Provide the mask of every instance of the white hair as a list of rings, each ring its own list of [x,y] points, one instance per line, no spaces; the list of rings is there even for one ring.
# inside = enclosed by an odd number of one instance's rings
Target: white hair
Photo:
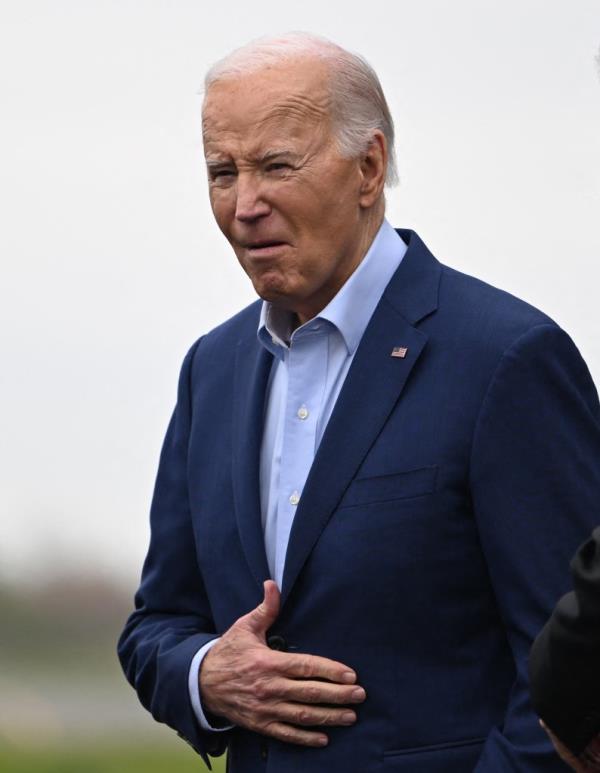
[[[323,37],[303,32],[291,32],[279,36],[261,38],[236,49],[211,67],[205,78],[205,92],[217,81],[253,72],[294,59],[309,57],[320,58],[329,64],[331,76],[329,84],[332,101],[332,116],[337,144],[342,155],[352,158],[360,156],[371,144],[374,130],[381,130],[386,140],[388,156],[386,175],[386,186],[394,185],[398,180],[394,147],[394,130],[393,121],[378,77],[366,60],[359,55],[352,53]]]

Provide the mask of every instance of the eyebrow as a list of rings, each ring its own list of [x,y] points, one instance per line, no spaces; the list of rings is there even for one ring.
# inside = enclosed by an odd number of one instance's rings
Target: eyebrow
[[[225,159],[206,159],[206,165],[208,169],[211,169],[230,165],[233,163],[229,160]]]
[[[297,158],[298,154],[290,150],[286,149],[276,150],[268,151],[257,159],[261,163],[267,163],[278,158],[286,157],[289,158]]]
[[[264,164],[274,160],[284,158],[295,159],[299,158],[299,154],[289,149],[281,149],[268,151],[261,155],[252,157],[252,162],[260,164]],[[222,159],[206,159],[206,165],[209,170],[223,167],[233,165],[233,162],[229,159],[224,158]]]

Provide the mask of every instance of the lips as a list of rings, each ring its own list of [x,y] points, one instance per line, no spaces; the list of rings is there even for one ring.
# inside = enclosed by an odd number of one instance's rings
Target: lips
[[[286,242],[274,240],[264,240],[247,243],[244,246],[250,258],[273,258],[278,256],[281,252],[281,250],[287,246]]]
[[[263,240],[265,241],[260,241],[249,243],[245,245],[247,249],[256,250],[266,249],[274,247],[278,247],[283,246],[285,242],[273,240]]]

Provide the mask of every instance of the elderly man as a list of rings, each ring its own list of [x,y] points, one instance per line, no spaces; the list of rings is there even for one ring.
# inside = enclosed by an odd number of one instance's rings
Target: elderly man
[[[568,584],[568,558],[590,527],[600,493],[600,408],[589,373],[572,341],[547,316],[509,295],[439,264],[412,230],[394,231],[384,218],[384,183],[394,181],[393,126],[377,76],[363,60],[326,41],[301,34],[251,44],[218,63],[207,75],[203,130],[212,211],[261,299],[196,342],[183,362],[176,407],[162,452],[151,515],[152,537],[136,604],[119,644],[125,673],[155,718],[172,726],[204,756],[227,750],[230,773],[316,773],[557,771],[563,769],[527,700],[527,654],[533,637]]]

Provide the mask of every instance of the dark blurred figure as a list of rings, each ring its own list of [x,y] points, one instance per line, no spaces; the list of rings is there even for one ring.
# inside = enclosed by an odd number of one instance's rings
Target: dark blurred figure
[[[558,753],[574,770],[582,772],[600,770],[600,526],[576,553],[571,563],[574,590],[561,598],[551,617],[534,642],[530,657],[530,678],[533,704],[556,746]]]

